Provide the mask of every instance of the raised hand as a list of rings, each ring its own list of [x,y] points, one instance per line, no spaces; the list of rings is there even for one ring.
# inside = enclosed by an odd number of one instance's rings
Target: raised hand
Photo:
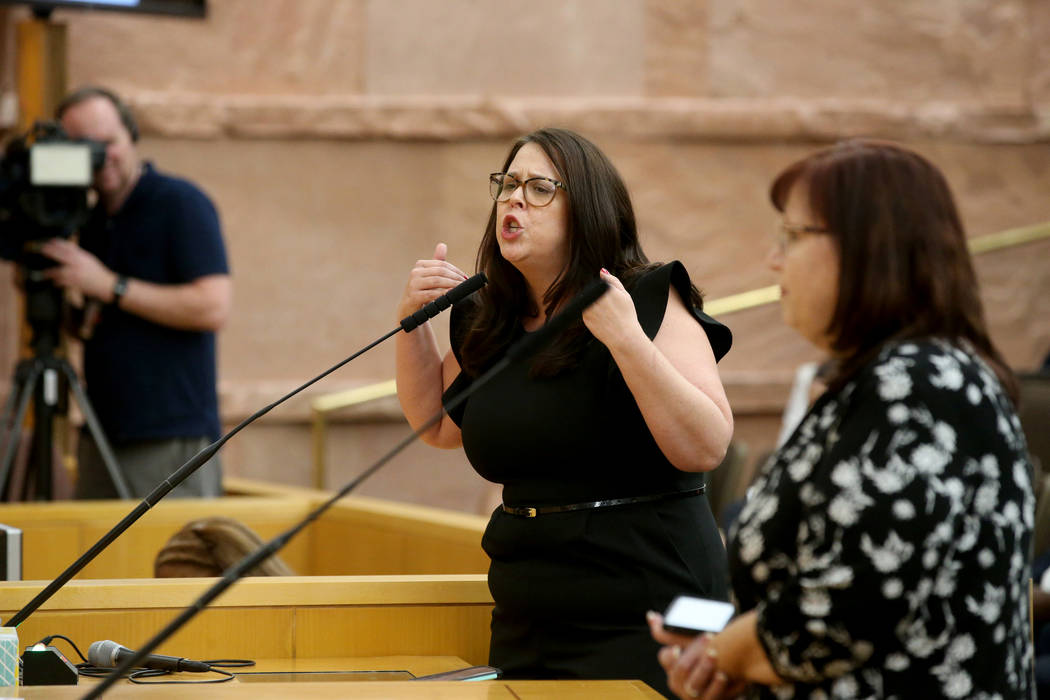
[[[445,243],[437,243],[433,258],[418,260],[412,268],[402,297],[397,308],[397,315],[399,319],[411,314],[426,304],[436,299],[468,278],[457,266],[446,261],[447,247]]]
[[[609,286],[609,290],[585,310],[582,316],[584,324],[597,339],[611,349],[614,345],[629,339],[632,333],[636,336],[642,332],[632,298],[626,290],[620,280],[603,268],[600,272],[600,276]]]

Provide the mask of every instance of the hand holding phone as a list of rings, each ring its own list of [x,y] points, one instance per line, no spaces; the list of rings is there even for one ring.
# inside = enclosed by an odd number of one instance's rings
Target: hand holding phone
[[[668,631],[686,635],[695,635],[705,632],[717,633],[721,631],[732,617],[735,611],[733,605],[727,602],[705,599],[689,596],[677,596],[670,604],[663,616],[663,628]]]

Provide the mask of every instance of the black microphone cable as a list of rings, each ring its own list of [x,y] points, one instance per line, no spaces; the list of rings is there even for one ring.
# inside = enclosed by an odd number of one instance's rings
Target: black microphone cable
[[[200,673],[215,672],[224,677],[205,679],[176,679],[160,681],[149,681],[141,679],[171,675],[175,672],[169,670],[143,667],[129,669],[127,673],[121,676],[136,684],[177,684],[218,683],[227,682],[236,678],[234,674],[223,669],[229,668],[250,667],[255,665],[254,660],[244,659],[214,659],[199,662],[208,666],[207,670],[195,671]],[[46,647],[55,639],[61,639],[69,644],[81,660],[75,666],[79,677],[104,678],[113,671],[113,666],[98,665],[86,658],[75,642],[67,636],[60,634],[52,634],[29,646],[30,649],[39,645]]]
[[[245,427],[283,402],[331,374],[359,356],[401,331],[408,332],[446,308],[460,301],[487,284],[487,278],[480,272],[413,314],[403,319],[398,327],[270,404],[252,414],[223,436],[203,449],[163,481],[130,512],[86,552],[3,625],[10,627],[17,627],[36,610],[169,492],[211,458],[231,438]]]
[[[144,685],[177,684],[212,684],[228,682],[237,678],[235,674],[224,669],[251,667],[255,665],[255,661],[247,659],[217,659],[201,661],[208,666],[208,671],[199,671],[194,673],[215,673],[221,676],[217,678],[152,680],[145,679],[169,676],[176,673],[170,670],[146,668],[130,669],[125,677],[132,683]],[[111,667],[96,667],[88,665],[85,669],[81,670],[81,675],[86,677],[105,678],[115,670]]]
[[[209,665],[208,671],[200,671],[192,673],[215,673],[221,676],[217,678],[145,680],[173,675],[175,672],[163,669],[139,668],[129,668],[127,672],[120,674],[119,678],[125,678],[132,683],[144,685],[163,684],[211,684],[228,682],[235,679],[236,675],[224,669],[228,667],[248,667],[253,666],[255,662],[251,660],[219,660],[219,664],[208,660],[201,662]],[[113,667],[105,667],[95,666],[88,663],[76,664],[79,674],[84,677],[97,678],[106,678],[114,672]]]
[[[597,278],[539,330],[514,344],[505,355],[475,380],[461,393],[383,456],[310,513],[298,523],[247,555],[227,570],[220,579],[151,639],[142,646],[134,656],[129,657],[108,676],[85,695],[81,700],[92,700],[99,697],[129,669],[144,658],[249,571],[277,552],[292,538],[315,520],[336,502],[351,492],[361,483],[440,421],[444,414],[456,408],[474,392],[514,361],[523,360],[564,330],[581,315],[585,309],[607,291],[609,285]]]

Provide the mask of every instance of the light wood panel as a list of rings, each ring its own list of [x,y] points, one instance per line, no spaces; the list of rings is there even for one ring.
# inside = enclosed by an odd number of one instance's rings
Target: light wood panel
[[[351,496],[335,504],[327,513],[297,536],[279,554],[298,575],[401,575],[439,573],[481,573],[487,571],[488,561],[479,544],[487,519],[458,512]],[[227,487],[242,495],[210,500],[189,499],[164,501],[154,507],[83,570],[77,578],[151,578],[155,555],[171,536],[190,520],[220,514],[238,519],[267,540],[292,526],[330,495],[323,492],[241,480],[227,481]],[[134,503],[122,501],[62,501],[49,503],[0,504],[0,522],[20,528],[24,533],[23,579],[53,579],[134,508]]]
[[[480,545],[487,519],[478,516],[437,509],[364,498],[348,498],[336,504],[313,525],[312,552],[313,572],[320,575],[364,574],[482,573],[487,571],[489,562]]]
[[[331,494],[325,491],[306,487],[262,481],[253,479],[224,475],[223,480],[223,491],[226,496],[254,496],[313,499]]]
[[[239,657],[256,658],[302,658],[339,656],[454,655],[476,665],[487,662],[491,600],[484,575],[436,575],[432,576],[287,577],[242,579],[159,648],[157,652],[196,658]],[[108,638],[132,648],[148,640],[213,583],[214,579],[73,580],[18,628],[22,647],[56,632],[70,637],[83,649],[94,641]],[[0,583],[0,618],[7,619],[43,587],[43,582]]]
[[[79,578],[111,578],[152,577],[154,556],[173,534],[191,520],[220,514],[240,520],[266,540],[286,529],[305,515],[310,505],[309,501],[298,499],[248,498],[190,499],[164,501],[149,511],[80,573]],[[135,503],[122,501],[59,501],[51,503],[21,503],[0,505],[0,522],[22,529],[24,534],[23,579],[53,579],[134,508]],[[281,556],[298,573],[310,569],[310,541],[297,537],[282,551]]]
[[[438,605],[415,605],[398,611],[396,625],[391,626],[391,612],[387,607],[313,608],[300,610],[296,618],[299,642],[296,648],[297,655],[305,657],[331,655],[333,650],[352,655],[405,653],[407,643],[414,654],[433,655],[448,653],[448,639],[463,640],[455,653],[477,664],[485,664],[488,657],[491,606]],[[362,630],[370,630],[368,636],[360,634]]]

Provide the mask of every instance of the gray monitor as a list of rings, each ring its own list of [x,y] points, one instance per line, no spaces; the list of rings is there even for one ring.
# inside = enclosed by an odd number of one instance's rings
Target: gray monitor
[[[22,539],[22,530],[0,523],[0,580],[11,581],[17,581],[22,579],[22,560],[23,556]]]

